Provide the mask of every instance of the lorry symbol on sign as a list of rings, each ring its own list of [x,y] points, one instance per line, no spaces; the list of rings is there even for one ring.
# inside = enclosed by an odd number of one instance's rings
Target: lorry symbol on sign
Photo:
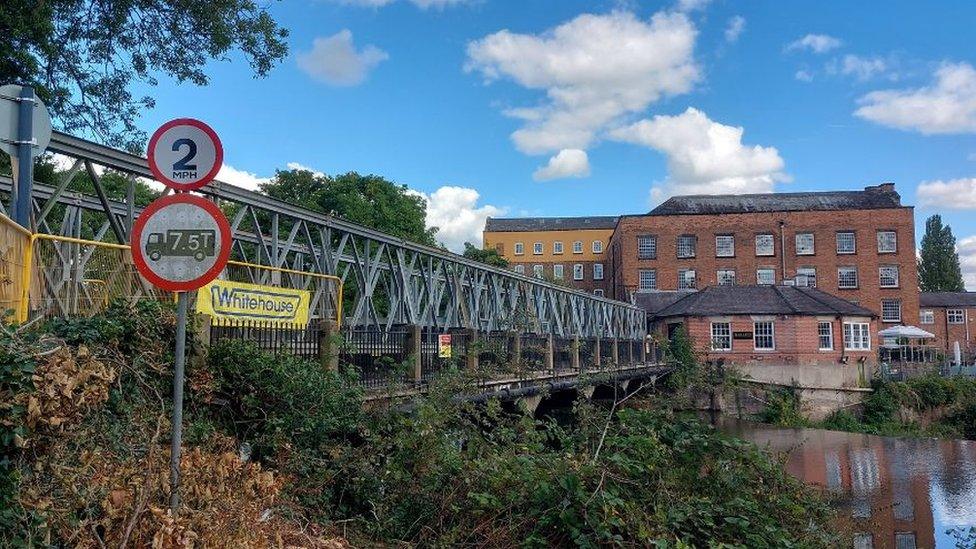
[[[162,233],[150,233],[144,251],[151,261],[157,261],[163,257],[192,257],[197,261],[202,261],[207,257],[215,255],[216,231],[211,229],[172,229]]]

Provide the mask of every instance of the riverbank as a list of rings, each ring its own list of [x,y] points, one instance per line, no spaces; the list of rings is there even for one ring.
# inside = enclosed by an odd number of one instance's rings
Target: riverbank
[[[532,546],[592,546],[610,544],[701,546],[724,545],[822,547],[837,541],[829,526],[833,513],[823,496],[787,474],[777,460],[749,444],[663,410],[613,409],[578,399],[567,425],[534,418],[495,400],[483,405],[456,402],[453,396],[473,382],[459,371],[438,381],[429,395],[409,408],[363,408],[363,395],[352,374],[326,372],[316,363],[265,354],[242,342],[220,344],[187,366],[184,459],[183,510],[177,519],[167,514],[168,402],[173,326],[172,310],[155,303],[140,303],[136,310],[115,306],[95,318],[51,321],[43,328],[16,333],[8,326],[0,334],[0,516],[0,545],[147,546],[223,545],[316,547],[429,545]]]

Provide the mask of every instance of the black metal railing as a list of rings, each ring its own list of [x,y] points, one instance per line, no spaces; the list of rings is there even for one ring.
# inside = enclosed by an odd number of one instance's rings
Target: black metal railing
[[[410,352],[408,348],[409,329],[404,326],[394,326],[387,330],[381,330],[374,327],[356,327],[343,329],[339,357],[340,365],[352,366],[359,375],[362,384],[368,388],[382,387],[394,383],[409,383],[413,376],[408,360]]]
[[[312,360],[317,359],[320,355],[320,340],[318,327],[313,323],[303,326],[251,320],[228,321],[210,327],[211,344],[228,340],[241,340],[252,341],[263,351],[278,355],[285,354]]]

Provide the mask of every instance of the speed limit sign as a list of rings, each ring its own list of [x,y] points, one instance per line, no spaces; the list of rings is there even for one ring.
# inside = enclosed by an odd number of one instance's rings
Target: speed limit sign
[[[190,118],[180,118],[168,122],[160,127],[151,137],[148,148],[148,161],[150,169],[157,180],[178,191],[188,191],[200,188],[215,178],[221,167],[223,158],[222,144],[213,129],[203,122]]]

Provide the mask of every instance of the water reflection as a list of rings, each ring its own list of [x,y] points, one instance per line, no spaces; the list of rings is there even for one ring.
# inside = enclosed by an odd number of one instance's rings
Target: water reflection
[[[881,437],[815,429],[785,429],[719,416],[715,421],[718,428],[771,449],[789,453],[788,472],[805,481],[835,493],[841,510],[839,527],[852,534],[855,548],[890,548],[901,549],[943,547],[976,547],[976,442]]]

